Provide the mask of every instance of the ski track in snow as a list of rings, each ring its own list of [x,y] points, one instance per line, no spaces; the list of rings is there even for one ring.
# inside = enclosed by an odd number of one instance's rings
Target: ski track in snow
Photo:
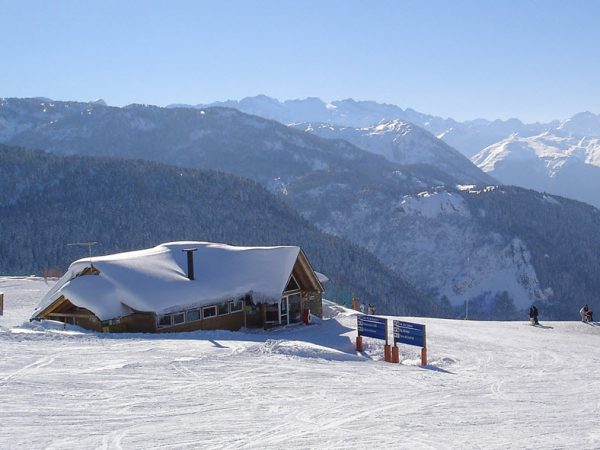
[[[272,448],[396,448],[429,449],[479,448],[559,448],[600,449],[600,429],[596,423],[600,410],[600,328],[576,322],[555,322],[545,329],[518,322],[480,322],[406,318],[428,325],[430,366],[418,367],[418,348],[400,346],[402,365],[384,364],[382,343],[368,339],[364,357],[351,350],[356,319],[342,308],[331,308],[338,316],[311,326],[264,332],[204,332],[167,335],[104,335],[68,328],[26,324],[37,302],[49,288],[41,279],[0,278],[0,291],[5,292],[5,316],[0,317],[0,448],[75,448],[116,449],[147,448],[170,449],[214,448],[239,449]]]

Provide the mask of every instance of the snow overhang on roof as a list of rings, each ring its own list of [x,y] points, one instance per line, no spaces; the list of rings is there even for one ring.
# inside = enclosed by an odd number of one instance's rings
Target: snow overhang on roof
[[[41,301],[33,316],[34,318],[63,295],[77,306],[88,309],[102,321],[130,314],[132,310],[159,314],[186,309],[243,297],[251,293],[254,302],[276,301],[280,298],[300,252],[300,248],[295,246],[263,247],[239,247],[215,243],[187,241],[162,244],[149,249],[83,259],[73,262],[67,272]],[[198,248],[194,253],[195,280],[187,278],[187,256],[183,249]],[[92,264],[99,270],[99,274],[77,276]]]
[[[328,282],[329,280],[329,278],[325,275],[319,272],[314,271],[319,281],[322,285]]]

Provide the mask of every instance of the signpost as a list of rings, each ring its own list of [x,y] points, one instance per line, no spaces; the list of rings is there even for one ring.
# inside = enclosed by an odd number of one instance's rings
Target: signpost
[[[423,366],[427,365],[426,326],[425,325],[395,320],[393,322],[393,327],[394,345],[392,359],[393,362],[399,362],[399,358],[398,349],[396,344],[399,343],[421,347],[421,363]]]
[[[2,292],[0,292],[0,316],[4,315],[3,314],[4,300],[4,296]]]
[[[359,336],[369,337],[377,339],[387,340],[387,319],[373,316],[361,315],[357,315],[357,327]]]
[[[386,341],[385,348],[385,362],[399,363],[399,353],[397,345],[399,343],[421,347],[421,365],[426,367],[427,363],[426,325],[396,320],[393,321],[393,329],[394,347],[392,348],[388,342],[388,319],[375,316],[358,314],[357,317],[357,329],[358,335],[356,339],[356,349],[361,352],[364,351],[362,337],[367,337],[384,340]]]
[[[385,348],[385,359],[387,362],[391,362],[391,347],[388,342],[388,336],[387,319],[379,317],[367,315],[357,315],[357,327],[358,335],[356,341],[356,347],[357,351],[364,351],[362,338],[367,337],[384,340],[386,341]]]

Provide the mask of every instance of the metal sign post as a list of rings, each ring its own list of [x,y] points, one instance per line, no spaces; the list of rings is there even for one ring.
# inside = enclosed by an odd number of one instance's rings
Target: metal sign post
[[[392,362],[399,362],[399,357],[396,344],[399,343],[421,347],[421,365],[423,366],[427,365],[426,329],[425,325],[401,321],[394,320],[393,323],[394,347],[394,354],[392,358]]]

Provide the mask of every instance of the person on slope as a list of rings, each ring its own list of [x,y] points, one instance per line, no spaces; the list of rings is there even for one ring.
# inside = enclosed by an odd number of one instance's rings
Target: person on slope
[[[588,318],[587,316],[588,314],[589,309],[587,304],[585,304],[580,310],[579,312],[581,317],[582,322],[587,322]]]
[[[534,324],[537,325],[539,325],[538,316],[538,310],[536,306],[534,305],[532,306],[533,312]]]
[[[586,321],[590,323],[593,322],[593,311],[590,309],[589,308],[586,314]]]
[[[538,311],[535,305],[532,305],[529,311],[529,315],[531,324],[534,325],[539,325],[538,318]]]

